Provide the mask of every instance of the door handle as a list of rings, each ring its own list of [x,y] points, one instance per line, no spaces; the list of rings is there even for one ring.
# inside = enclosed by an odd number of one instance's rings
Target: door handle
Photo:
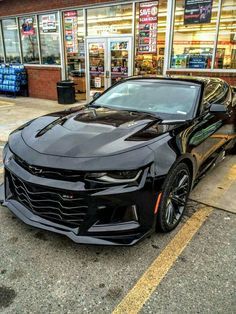
[[[111,72],[107,71],[105,73],[105,78],[109,78],[110,77],[110,73]]]

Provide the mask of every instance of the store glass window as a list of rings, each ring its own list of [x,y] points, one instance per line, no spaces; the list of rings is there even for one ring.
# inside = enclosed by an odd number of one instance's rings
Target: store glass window
[[[0,23],[0,63],[4,63],[4,53],[3,42],[1,32],[1,20]]]
[[[166,19],[167,21],[167,0],[161,1],[149,1],[138,3],[136,5],[136,44],[135,65],[135,69],[134,71],[135,75],[150,75],[163,74],[164,57],[165,49]]]
[[[74,81],[76,93],[76,97],[78,100],[82,99],[86,99],[86,90],[85,67],[85,47],[84,36],[85,28],[84,21],[83,10],[72,10],[64,12],[64,38],[67,78]]]
[[[222,3],[219,32],[217,48],[214,67],[218,69],[236,69],[236,0],[223,0]]]
[[[47,13],[49,14],[44,14],[39,16],[39,26],[40,40],[41,56],[42,64],[55,65],[59,65],[60,63],[60,38],[59,29],[58,14],[56,13]]]
[[[120,5],[107,6],[99,8],[92,8],[87,10],[87,18],[88,36],[103,36],[115,34],[132,34],[132,4],[124,4]]]
[[[219,0],[208,0],[210,1],[202,0],[176,0],[174,20],[174,27],[173,42],[171,62],[171,67],[177,69],[182,69],[186,68],[193,69],[207,69],[211,68],[215,37],[216,35],[216,28]]]
[[[37,35],[37,27],[36,16],[32,15],[34,16],[30,16],[24,17],[19,19],[19,21],[21,36],[22,49],[23,57],[23,63],[35,64],[39,63],[39,53]]]
[[[15,17],[10,19],[8,19],[2,20],[2,24],[4,41],[6,54],[6,62],[9,63],[15,62],[19,63],[21,61],[20,58],[19,39],[17,25]]]

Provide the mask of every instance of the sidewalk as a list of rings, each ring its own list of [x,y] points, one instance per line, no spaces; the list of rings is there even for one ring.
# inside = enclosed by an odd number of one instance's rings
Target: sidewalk
[[[21,125],[32,119],[51,112],[61,111],[69,108],[75,106],[81,105],[85,103],[84,101],[77,102],[73,105],[61,105],[56,101],[46,100],[27,97],[23,97],[11,98],[1,96],[0,99],[0,142],[6,142],[9,134],[9,133]]]

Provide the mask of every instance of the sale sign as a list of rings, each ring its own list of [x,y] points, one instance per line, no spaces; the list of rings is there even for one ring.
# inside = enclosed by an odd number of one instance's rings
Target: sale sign
[[[68,11],[64,13],[64,17],[65,37],[65,44],[67,53],[73,54],[78,53],[78,40],[77,36],[78,28],[77,22],[78,24],[77,15],[77,11],[75,10],[71,10],[73,11]]]
[[[54,14],[49,14],[45,15],[42,15],[42,29],[44,33],[55,32],[56,32],[57,28],[56,23],[56,15]]]
[[[159,1],[150,1],[148,2],[144,2],[139,4],[139,37],[138,52],[141,53],[149,53],[153,54],[157,52],[157,31],[158,11],[158,7]]]
[[[140,3],[139,16],[139,22],[142,23],[157,23],[158,3],[158,1],[153,1],[155,2],[148,2]]]

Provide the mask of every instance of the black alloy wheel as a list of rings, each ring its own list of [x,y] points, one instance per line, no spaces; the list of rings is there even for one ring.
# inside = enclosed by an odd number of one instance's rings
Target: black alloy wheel
[[[164,184],[160,205],[158,210],[157,219],[157,231],[168,232],[172,230],[177,226],[181,219],[185,210],[188,197],[191,187],[191,177],[190,172],[188,166],[184,163],[180,163],[169,173]]]

